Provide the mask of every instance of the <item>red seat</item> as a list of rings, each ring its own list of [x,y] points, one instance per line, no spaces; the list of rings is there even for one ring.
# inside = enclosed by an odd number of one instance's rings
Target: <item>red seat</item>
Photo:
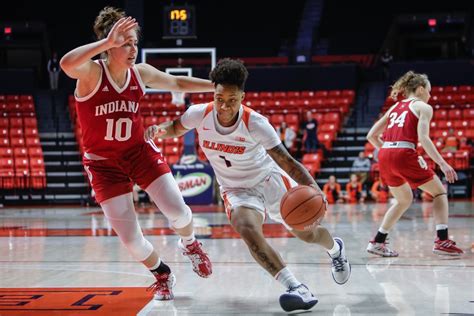
[[[10,129],[15,128],[22,128],[23,126],[23,119],[20,117],[13,117],[15,118],[10,118],[9,121]]]
[[[0,158],[7,158],[12,159],[13,157],[13,152],[12,148],[6,147],[0,147]]]
[[[338,97],[342,95],[342,91],[340,90],[330,90],[328,93],[328,97]]]
[[[28,147],[28,154],[30,158],[43,158],[43,152],[41,147],[37,146],[38,147]]]
[[[446,120],[448,116],[448,111],[444,109],[441,109],[434,111],[434,119],[437,120]]]
[[[273,114],[270,119],[270,123],[274,126],[280,126],[281,124],[281,122],[283,122],[285,117],[284,116],[283,114]]]
[[[0,118],[0,128],[3,128],[8,129],[9,125],[9,119],[7,118]]]
[[[332,123],[323,123],[319,129],[322,132],[337,132],[338,128],[338,126],[336,124]]]
[[[453,167],[458,170],[464,170],[469,168],[469,150],[459,150],[455,152],[454,157],[454,165]]]
[[[20,158],[24,159],[28,157],[28,152],[27,148],[23,147],[17,147],[13,149],[14,157],[16,158]]]
[[[324,90],[319,90],[321,91],[316,91],[315,93],[315,97],[318,98],[327,98],[328,96],[328,91]]]
[[[0,156],[0,188],[5,189],[13,189],[15,185],[14,184],[14,166],[13,159],[9,158],[1,158]]]
[[[166,156],[166,160],[169,165],[172,165],[178,162],[179,160],[179,155],[168,155],[170,156]]]
[[[28,138],[34,138],[38,137],[38,130],[35,128],[25,128],[25,136]]]
[[[337,112],[330,112],[325,114],[324,114],[323,118],[323,122],[326,123],[338,123],[340,120],[340,114]]]
[[[25,129],[28,128],[33,128],[37,129],[37,122],[36,118],[26,117],[24,119],[24,123]]]
[[[13,128],[10,128],[10,131],[9,132],[11,137],[19,137],[23,138],[24,133],[22,128],[18,128],[17,127]]]
[[[11,146],[14,147],[24,147],[25,145],[25,141],[23,137],[12,137],[10,138],[11,142]]]
[[[303,155],[302,160],[303,165],[305,166],[313,177],[318,173],[319,173],[321,166],[321,155],[317,153],[308,153]]]
[[[464,109],[462,113],[462,117],[466,119],[467,118],[474,118],[474,108],[467,108],[469,109]]]
[[[30,178],[30,182],[29,184],[31,188],[36,189],[42,189],[46,187],[46,178],[45,171],[43,170],[32,170],[31,173]]]
[[[44,162],[42,158],[30,158],[29,162],[30,164],[31,169],[38,170],[44,170],[45,168]]]
[[[32,147],[36,147],[40,146],[40,142],[38,138],[37,137],[33,138],[32,137],[28,137],[27,139],[26,137],[26,143],[27,147],[34,146]]]
[[[448,118],[452,120],[461,119],[462,119],[462,110],[458,109],[451,109],[453,110],[449,110],[448,114]]]

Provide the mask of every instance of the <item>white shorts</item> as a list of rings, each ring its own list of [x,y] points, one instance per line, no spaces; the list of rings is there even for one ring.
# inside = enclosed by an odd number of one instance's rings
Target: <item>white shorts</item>
[[[220,189],[223,200],[224,200],[225,210],[230,221],[231,215],[233,209],[241,206],[251,208],[260,213],[265,221],[267,215],[273,220],[282,224],[288,229],[293,229],[285,223],[281,217],[280,210],[280,204],[282,196],[292,187],[297,186],[296,182],[286,174],[283,170],[275,168],[258,184],[251,188],[233,188],[221,187]]]

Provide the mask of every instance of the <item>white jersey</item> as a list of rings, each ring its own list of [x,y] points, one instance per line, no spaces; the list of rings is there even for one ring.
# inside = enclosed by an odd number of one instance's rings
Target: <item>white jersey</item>
[[[189,107],[181,118],[181,124],[187,129],[196,128],[199,136],[199,144],[209,161],[215,172],[218,183],[224,188],[251,188],[261,181],[275,168],[280,168],[268,154],[266,150],[273,148],[281,143],[277,133],[265,117],[242,104],[239,114],[239,118],[233,127],[223,127],[217,122],[217,113],[215,113],[212,102],[208,104],[199,104]]]

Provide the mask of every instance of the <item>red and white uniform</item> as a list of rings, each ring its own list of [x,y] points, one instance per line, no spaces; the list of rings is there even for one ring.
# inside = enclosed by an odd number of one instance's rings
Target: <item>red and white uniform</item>
[[[123,87],[118,87],[111,77],[107,66],[103,60],[98,61],[102,69],[101,77],[95,89],[88,95],[84,97],[76,97],[76,108],[82,132],[82,138],[85,152],[83,161],[93,188],[96,194],[96,198],[99,203],[110,198],[127,193],[132,191],[133,183],[137,183],[143,190],[154,180],[163,174],[170,171],[158,149],[150,143],[144,141],[144,129],[142,119],[139,111],[140,101],[145,93],[145,87],[135,66],[127,71],[126,81]]]
[[[418,139],[417,127],[418,125],[418,117],[413,108],[413,104],[418,99],[406,99],[395,104],[389,111],[389,122],[383,134],[384,144],[379,153],[380,175],[384,183],[389,186],[396,187],[408,182],[413,189],[433,179],[434,173],[427,165],[423,158],[416,153],[416,146]]]

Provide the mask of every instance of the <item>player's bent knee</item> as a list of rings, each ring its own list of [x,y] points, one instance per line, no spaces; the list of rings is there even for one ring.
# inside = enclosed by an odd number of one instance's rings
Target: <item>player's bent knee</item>
[[[183,209],[179,213],[175,213],[172,215],[168,216],[168,220],[170,221],[170,225],[174,228],[176,229],[180,229],[185,227],[191,223],[192,219],[192,213],[190,209],[187,205],[183,205],[185,206],[181,208]]]
[[[259,235],[259,231],[255,225],[244,221],[238,221],[233,223],[233,226],[236,231],[242,236],[242,238],[250,240],[253,239]]]
[[[140,237],[136,236],[138,237],[129,241],[122,241],[124,245],[133,257],[136,260],[141,262],[148,258],[154,250],[152,244],[142,236]]]

